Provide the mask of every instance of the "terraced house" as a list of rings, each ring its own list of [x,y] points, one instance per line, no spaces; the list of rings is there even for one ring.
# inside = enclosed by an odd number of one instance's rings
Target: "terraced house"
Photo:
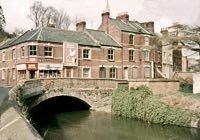
[[[26,32],[20,36],[9,40],[1,44],[0,49],[0,84],[15,85],[19,80],[26,79],[44,78],[55,77],[72,77],[95,78],[131,79],[142,78],[156,78],[160,76],[155,70],[161,68],[161,50],[155,45],[153,40],[155,36],[154,31],[153,22],[141,23],[134,21],[129,21],[128,14],[124,14],[119,16],[115,19],[110,18],[110,13],[108,9],[102,13],[102,22],[98,30],[86,29],[86,22],[81,22],[76,24],[76,31],[70,31],[58,29],[51,27],[45,27],[32,30]]]

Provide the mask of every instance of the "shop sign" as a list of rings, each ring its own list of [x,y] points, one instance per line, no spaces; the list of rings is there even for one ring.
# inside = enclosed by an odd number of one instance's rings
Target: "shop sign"
[[[38,67],[37,63],[28,63],[30,64],[26,64],[27,70],[37,70],[38,68]]]
[[[61,64],[38,64],[38,69],[41,70],[62,70],[63,69],[63,65]]]
[[[19,64],[17,65],[16,66],[17,70],[26,70],[26,64]]]
[[[63,44],[63,62],[64,66],[78,66],[78,45],[77,43],[65,42]]]

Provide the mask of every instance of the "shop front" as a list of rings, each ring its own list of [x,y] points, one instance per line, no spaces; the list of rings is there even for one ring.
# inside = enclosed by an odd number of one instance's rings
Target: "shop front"
[[[52,78],[61,77],[61,74],[63,69],[63,65],[61,64],[52,64],[40,63],[39,65],[38,63],[39,77],[40,78]]]
[[[38,64],[36,63],[27,63],[26,66],[26,70],[28,71],[26,71],[28,75],[28,79],[36,79],[37,77]]]

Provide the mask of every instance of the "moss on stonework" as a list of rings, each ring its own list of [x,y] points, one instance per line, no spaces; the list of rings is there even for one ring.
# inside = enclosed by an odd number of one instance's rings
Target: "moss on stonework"
[[[112,98],[112,112],[117,115],[120,116],[127,118],[133,118],[146,121],[149,122],[157,123],[170,125],[174,125],[190,127],[191,125],[191,121],[195,119],[199,119],[198,113],[194,112],[195,111],[186,110],[174,107],[174,106],[167,105],[163,103],[155,96],[153,96],[152,91],[150,91],[147,87],[143,86],[136,89],[131,89],[129,90],[127,86],[125,86],[117,89]]]

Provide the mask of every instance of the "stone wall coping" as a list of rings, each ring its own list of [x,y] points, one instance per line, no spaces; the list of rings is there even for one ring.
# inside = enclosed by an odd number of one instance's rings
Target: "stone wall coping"
[[[132,80],[128,80],[128,82],[179,82],[179,80],[165,79],[130,79]]]

